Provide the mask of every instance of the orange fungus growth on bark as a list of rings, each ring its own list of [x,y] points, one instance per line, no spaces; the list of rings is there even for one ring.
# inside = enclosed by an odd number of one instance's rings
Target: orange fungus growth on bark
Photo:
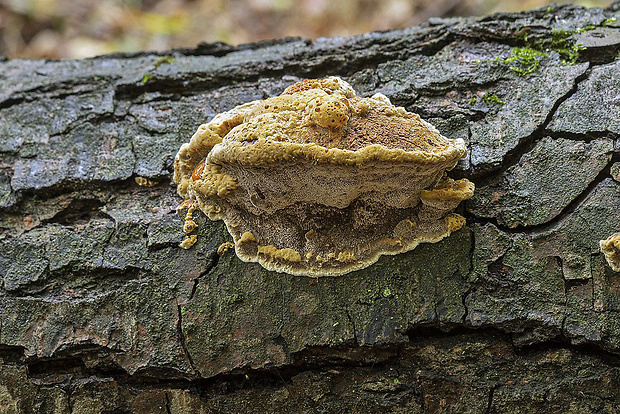
[[[445,175],[467,152],[462,139],[448,139],[417,115],[391,104],[388,98],[380,94],[365,98],[357,96],[350,85],[337,76],[323,79],[301,81],[290,86],[279,96],[244,104],[216,116],[208,123],[200,126],[189,142],[183,145],[176,157],[174,178],[178,193],[186,199],[191,212],[198,207],[212,220],[223,220],[232,236],[238,257],[245,261],[256,262],[270,270],[314,277],[340,275],[369,266],[385,254],[392,255],[412,250],[421,242],[436,242],[464,226],[465,220],[453,211],[460,202],[472,196],[475,186],[466,179],[454,180]]]

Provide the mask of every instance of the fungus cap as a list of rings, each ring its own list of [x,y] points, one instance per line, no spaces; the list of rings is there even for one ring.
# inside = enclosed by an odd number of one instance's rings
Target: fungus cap
[[[432,126],[417,115],[394,105],[381,93],[368,98],[357,97],[349,84],[336,76],[318,80],[307,80],[291,85],[279,96],[244,104],[217,116],[210,122],[201,126],[188,143],[183,145],[176,157],[174,180],[180,195],[191,200],[212,220],[223,220],[233,238],[237,255],[244,261],[258,262],[267,269],[307,276],[335,276],[369,266],[383,254],[395,254],[411,250],[422,242],[436,242],[463,226],[464,219],[451,211],[462,201],[472,196],[474,185],[466,179],[455,181],[444,175],[467,153],[463,140],[446,139]]]

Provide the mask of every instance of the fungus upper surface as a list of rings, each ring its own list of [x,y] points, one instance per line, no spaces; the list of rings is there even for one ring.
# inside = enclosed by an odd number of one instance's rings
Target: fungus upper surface
[[[466,153],[464,141],[445,138],[432,126],[417,115],[392,105],[387,97],[379,94],[366,98],[357,97],[350,85],[336,76],[318,80],[307,80],[291,85],[279,96],[244,104],[217,116],[210,122],[200,126],[189,142],[183,145],[176,157],[174,179],[180,195],[191,201],[213,220],[223,220],[233,238],[237,255],[244,261],[258,262],[267,269],[307,276],[335,276],[369,266],[383,254],[395,254],[411,250],[421,242],[436,242],[463,226],[464,218],[451,212],[461,201],[471,197],[475,186],[466,179],[455,181],[445,175]],[[194,228],[191,206],[184,226],[189,234]]]

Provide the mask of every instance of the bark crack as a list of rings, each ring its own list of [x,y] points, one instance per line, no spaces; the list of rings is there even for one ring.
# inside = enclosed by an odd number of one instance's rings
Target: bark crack
[[[353,331],[354,343],[359,345],[359,343],[357,335],[357,331],[355,323],[352,317],[348,308],[348,306],[345,310],[346,315],[348,320],[351,325]]]
[[[164,393],[165,399],[165,403],[166,413],[168,414],[172,414],[171,408],[171,404],[169,394],[170,393],[166,392]]]
[[[602,182],[611,177],[611,168],[616,162],[620,161],[620,154],[614,152],[609,162],[587,186],[584,190],[571,200],[556,216],[544,223],[534,225],[530,226],[518,225],[514,227],[509,227],[499,223],[497,219],[477,216],[467,210],[466,217],[470,222],[490,223],[502,231],[509,234],[523,234],[534,235],[547,233],[555,229],[573,214]]]
[[[220,257],[217,252],[213,252],[209,258],[209,263],[205,270],[198,275],[197,277],[192,280],[193,282],[192,288],[190,294],[188,301],[191,301],[193,298],[197,289],[200,279],[206,275],[207,275],[216,267],[219,262]]]
[[[190,366],[194,372],[194,375],[198,378],[203,378],[200,372],[197,368],[192,357],[190,352],[186,345],[186,340],[185,335],[183,330],[182,313],[182,305],[177,303],[177,319],[178,317],[177,326],[177,334],[180,345],[187,359]]]
[[[499,385],[495,385],[489,389],[487,406],[485,410],[485,414],[490,414],[495,411],[493,408],[493,398],[495,391],[501,386]]]

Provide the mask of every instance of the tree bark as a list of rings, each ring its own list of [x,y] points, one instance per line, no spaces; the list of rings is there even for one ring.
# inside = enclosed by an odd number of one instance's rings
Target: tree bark
[[[610,270],[599,250],[599,241],[620,230],[620,57],[620,3],[605,9],[585,9],[568,5],[479,18],[434,19],[419,27],[311,42],[293,38],[232,47],[217,43],[166,53],[117,54],[76,61],[0,60],[0,413],[199,412],[615,412],[620,402],[620,274]],[[248,101],[273,96],[298,79],[340,75],[365,97],[378,91],[437,126],[448,137],[466,139],[470,153],[450,174],[472,180],[477,192],[460,210],[468,226],[439,243],[422,245],[407,254],[383,257],[369,268],[339,277],[314,279],[266,271],[257,264],[241,262],[231,250],[220,257],[216,249],[230,238],[221,222],[210,222],[199,214],[200,236],[192,250],[178,248],[184,236],[175,208],[181,202],[170,179],[175,153],[200,125],[218,113]],[[137,177],[147,178],[153,186],[137,185]]]

